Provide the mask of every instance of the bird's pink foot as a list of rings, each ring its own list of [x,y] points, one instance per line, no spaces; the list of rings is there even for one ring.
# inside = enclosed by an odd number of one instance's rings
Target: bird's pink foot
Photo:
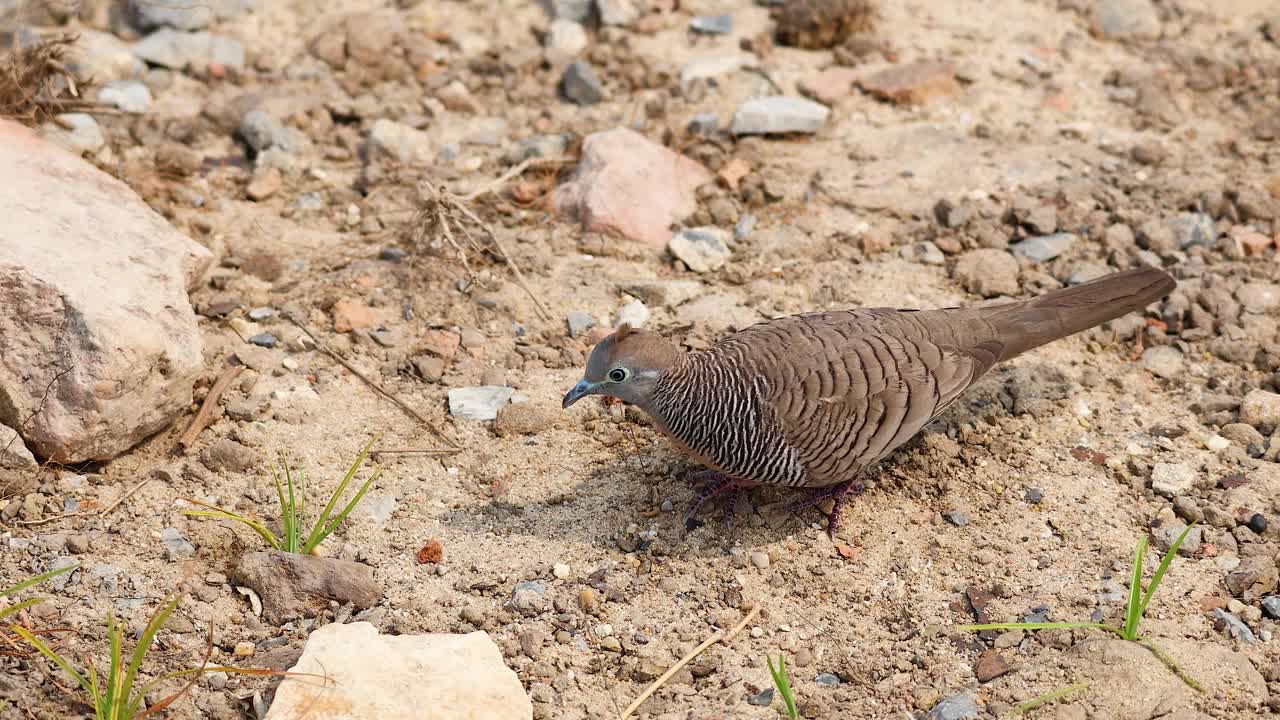
[[[814,491],[804,498],[783,507],[784,510],[796,512],[817,506],[828,500],[833,500],[833,506],[829,516],[829,534],[833,539],[840,530],[842,510],[851,497],[863,491],[863,485],[855,481],[847,481],[842,483]]]
[[[756,486],[754,482],[730,477],[716,471],[702,471],[692,474],[688,479],[691,485],[699,486],[686,511],[684,519],[686,530],[692,530],[696,525],[696,516],[703,505],[720,496]]]

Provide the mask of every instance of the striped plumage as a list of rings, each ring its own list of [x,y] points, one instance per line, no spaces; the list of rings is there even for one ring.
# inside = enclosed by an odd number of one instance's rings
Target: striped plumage
[[[657,334],[624,328],[596,346],[583,381],[564,398],[566,407],[585,394],[606,394],[636,404],[698,460],[744,485],[767,484],[820,488],[842,485],[910,439],[996,364],[1035,347],[1142,308],[1169,293],[1176,284],[1163,271],[1141,267],[1032,299],[979,307],[919,311],[882,308],[794,315],[760,323],[727,337],[705,351],[682,354]]]

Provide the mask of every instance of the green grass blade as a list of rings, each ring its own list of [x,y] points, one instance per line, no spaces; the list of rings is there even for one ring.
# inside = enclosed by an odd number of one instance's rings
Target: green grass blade
[[[1136,553],[1132,571],[1128,600],[1126,604],[1125,613],[1126,618],[1122,635],[1124,639],[1132,641],[1136,639],[1137,631],[1141,616],[1142,602],[1141,603],[1142,594],[1141,581],[1145,554],[1149,541],[1148,537],[1144,534],[1140,539]]]
[[[288,485],[290,504],[290,535],[289,540],[290,552],[300,552],[303,532],[305,527],[305,489],[303,485],[303,474],[299,471],[297,484],[293,478],[292,468],[289,466],[286,455],[282,452],[281,457]]]
[[[69,661],[56,652],[35,635],[25,628],[17,625],[9,625],[10,629],[75,680],[85,691],[96,695],[91,685],[82,674],[76,671]]]
[[[775,685],[783,699],[789,717],[793,720],[798,720],[799,714],[795,701],[785,664],[785,655],[780,655],[776,669],[771,658],[766,654],[766,659],[770,673]]]
[[[45,599],[37,597],[26,600],[0,610],[0,620],[10,615],[14,614],[43,601]]]
[[[141,692],[132,697],[132,689],[139,669],[153,641],[155,636],[176,608],[180,599],[179,596],[175,596],[153,614],[137,644],[122,687],[121,702],[128,706],[129,712],[120,720],[129,720],[136,714],[137,706],[144,700],[144,696]]]
[[[331,515],[341,496],[362,465],[370,450],[379,437],[374,436],[362,450],[330,497],[328,502],[316,522],[303,547],[303,552],[308,552],[319,544],[321,537],[329,526]]]
[[[1139,606],[1138,617],[1139,621],[1144,614],[1148,606],[1181,545],[1196,523],[1192,523],[1186,527],[1162,558],[1160,563]],[[1137,623],[1135,623],[1134,631],[1136,640]]]
[[[964,625],[956,626],[956,629],[967,631],[1004,630],[1035,630],[1058,629],[1099,629],[1123,636],[1122,630],[1113,626],[1101,623],[1083,622],[1045,622],[1043,623],[999,623],[972,625]]]
[[[331,522],[313,541],[309,541],[307,545],[303,548],[302,552],[309,553],[340,526],[372,487],[375,480],[380,476],[382,470],[379,466],[360,488],[352,499],[335,517]]]
[[[0,597],[5,597],[14,594],[34,585],[60,575],[70,572],[79,568],[81,564],[77,563],[72,565],[55,569],[28,579],[12,586],[0,590]]]
[[[292,483],[290,484],[287,498],[276,467],[272,464],[270,471],[276,489],[284,539],[282,545],[278,549],[290,552],[296,551],[291,547],[292,537],[292,523],[294,519]]]
[[[192,517],[204,517],[227,520],[241,523],[251,528],[271,547],[278,550],[282,549],[280,541],[270,529],[260,522],[226,509],[190,498],[183,498],[188,502],[210,510],[182,510],[183,514]]]
[[[124,675],[123,650],[123,620],[118,623],[114,615],[109,614],[107,619],[110,650],[110,660],[107,679],[107,691],[104,697],[104,711],[111,720],[116,720],[121,716],[123,707],[127,705],[128,697],[121,697]]]
[[[1031,711],[1049,703],[1053,702],[1067,695],[1088,688],[1088,683],[1078,683],[1070,686],[1057,689],[1036,697],[1019,705],[1010,715],[1015,716],[1021,715]]]
[[[89,679],[90,693],[93,699],[95,708],[95,713],[98,718],[104,718],[105,714],[102,705],[103,697],[97,671],[95,666],[90,657],[87,662],[87,671]]]

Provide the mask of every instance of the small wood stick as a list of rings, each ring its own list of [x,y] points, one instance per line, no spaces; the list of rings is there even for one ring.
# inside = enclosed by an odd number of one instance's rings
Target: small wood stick
[[[243,366],[228,366],[222,371],[209,391],[191,424],[183,434],[178,441],[184,450],[194,443],[201,432],[214,422],[213,409],[216,405],[218,400],[243,369]]]
[[[719,630],[693,650],[682,658],[649,686],[646,690],[631,703],[621,715],[621,720],[626,720],[660,687],[683,667],[716,642],[727,642],[739,633],[761,611],[761,606],[757,604],[743,619],[727,632]]]

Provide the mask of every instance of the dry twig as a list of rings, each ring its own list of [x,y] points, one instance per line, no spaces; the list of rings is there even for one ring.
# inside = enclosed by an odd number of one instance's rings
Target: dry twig
[[[621,716],[621,720],[626,720],[659,688],[682,668],[711,646],[717,642],[727,642],[739,633],[761,611],[761,606],[757,604],[746,616],[729,631],[719,630],[714,634],[682,658],[658,678],[639,696],[628,706]]]
[[[213,409],[217,404],[218,400],[243,369],[243,366],[233,366],[229,365],[220,374],[210,389],[196,415],[187,429],[177,441],[184,450],[194,443],[200,433],[214,422]]]

